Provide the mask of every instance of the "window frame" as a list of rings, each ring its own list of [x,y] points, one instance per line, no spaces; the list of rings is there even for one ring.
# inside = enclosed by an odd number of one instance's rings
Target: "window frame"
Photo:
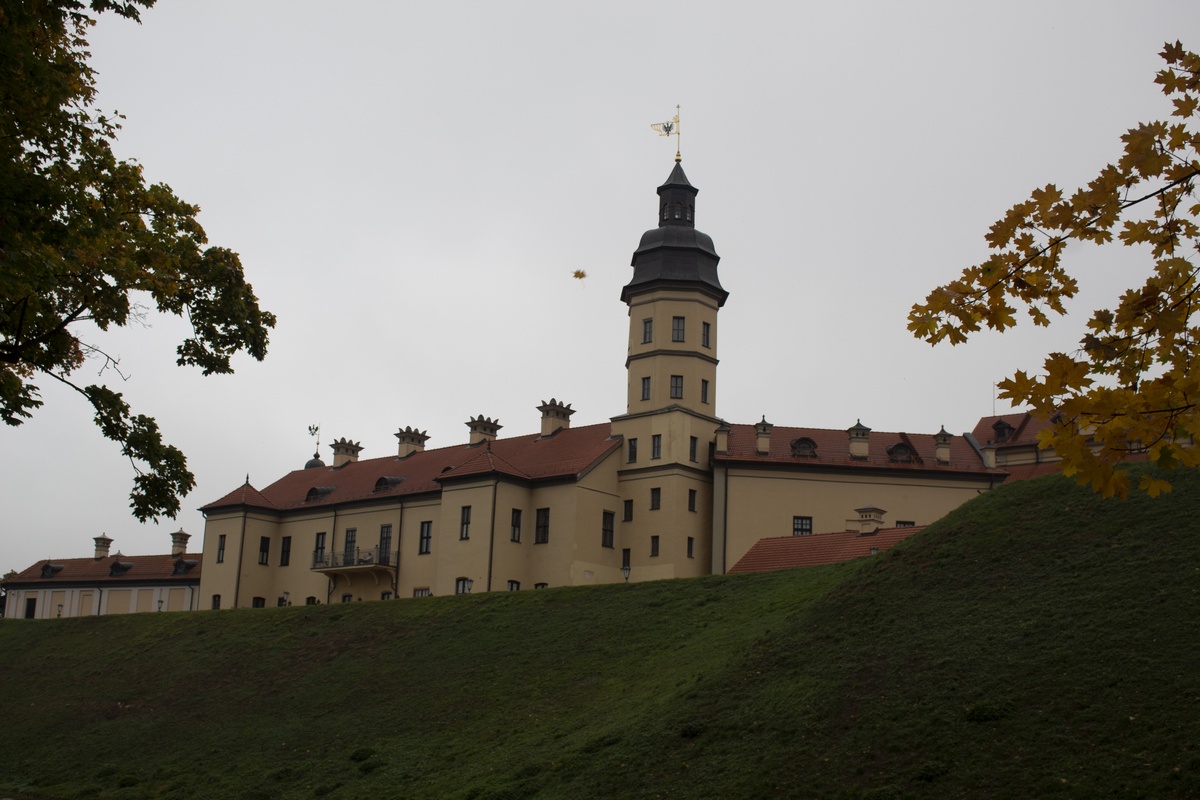
[[[269,566],[270,550],[270,536],[260,536],[260,546],[258,556],[258,564],[261,565]]]
[[[657,510],[661,509],[661,487],[652,487],[650,490],[650,510]]]
[[[226,534],[219,534],[218,539],[216,557],[216,563],[223,563],[224,561],[226,545]]]
[[[652,434],[651,439],[651,460],[662,459],[662,434]]]
[[[510,541],[520,543],[521,539],[522,513],[522,509],[513,508],[511,514],[510,537]]]
[[[427,555],[431,553],[432,535],[433,522],[429,520],[419,522],[418,555]]]
[[[659,557],[660,553],[660,536],[656,534],[650,536],[650,548],[649,557],[654,558]]]
[[[689,536],[687,539],[687,547],[686,556],[690,559],[694,559],[695,555],[695,537]]]
[[[344,530],[343,555],[343,565],[347,566],[355,564],[357,560],[357,528],[348,528]]]
[[[602,527],[601,546],[612,549],[615,545],[615,512],[604,510],[602,513]]]
[[[670,399],[683,399],[683,375],[670,375]]]
[[[278,566],[285,567],[290,565],[290,555],[292,540],[292,536],[281,536],[281,543]]]
[[[649,401],[651,398],[651,378],[647,376],[641,378],[641,401]]]
[[[708,321],[702,322],[701,346],[705,348],[711,348],[711,324]]]
[[[473,588],[473,581],[467,577],[457,577],[455,583],[455,594],[458,595],[471,593]]]
[[[642,344],[653,343],[653,318],[647,318],[642,320]]]
[[[792,536],[808,536],[813,535],[813,519],[811,516],[793,515],[793,523]]]
[[[694,489],[688,489],[688,511],[696,513],[698,504],[698,490]]]
[[[465,505],[461,507],[460,516],[460,530],[459,541],[469,540],[470,536],[471,512],[471,505]]]
[[[672,342],[682,343],[686,341],[686,326],[685,317],[681,316],[672,316]]]
[[[535,544],[547,544],[549,540],[550,528],[550,507],[538,508],[535,513]]]
[[[379,563],[385,565],[391,565],[391,548],[392,544],[393,528],[391,523],[385,523],[380,525],[379,551]]]
[[[512,580],[507,580],[507,590],[511,592],[512,591],[520,591],[520,581]]]
[[[700,398],[702,403],[707,404],[710,402],[709,397],[710,391],[709,393],[710,382],[706,379],[701,379],[701,385]]]
[[[634,501],[631,499],[625,499],[623,502],[623,521],[629,522],[633,520],[634,506]]]
[[[322,531],[315,534],[314,542],[313,559],[314,565],[325,562],[326,542],[327,532]]]
[[[698,463],[698,437],[693,436],[689,438],[689,461]]]
[[[221,594],[212,594],[212,601],[211,610],[221,610]]]
[[[634,437],[627,440],[627,463],[637,463],[638,438]]]

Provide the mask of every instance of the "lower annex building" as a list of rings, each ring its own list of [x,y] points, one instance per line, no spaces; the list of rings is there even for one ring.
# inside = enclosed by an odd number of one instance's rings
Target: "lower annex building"
[[[204,608],[256,607],[294,603],[324,603],[698,576],[729,571],[761,538],[857,529],[866,510],[884,527],[924,526],[1007,477],[976,436],[873,431],[859,422],[845,431],[726,422],[717,415],[718,315],[728,296],[718,279],[718,257],[711,238],[695,228],[695,190],[677,161],[666,182],[658,188],[657,226],[644,233],[632,259],[633,276],[620,295],[628,310],[627,409],[605,423],[571,427],[572,405],[553,399],[542,403],[539,431],[501,439],[499,421],[481,416],[470,419],[467,443],[427,450],[428,435],[411,427],[399,430],[396,454],[360,460],[361,446],[343,438],[332,443],[332,465],[315,458],[260,490],[247,483],[201,509],[206,517],[201,601]]]

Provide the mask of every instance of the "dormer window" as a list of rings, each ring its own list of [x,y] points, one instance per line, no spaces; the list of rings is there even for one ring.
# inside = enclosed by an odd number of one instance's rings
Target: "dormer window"
[[[1002,420],[998,420],[993,426],[994,433],[993,438],[994,443],[999,444],[1007,442],[1015,431],[1013,427]]]
[[[888,448],[887,452],[890,461],[897,463],[912,463],[914,459],[914,452],[907,444],[899,443]]]
[[[305,503],[317,502],[333,492],[334,487],[311,487],[306,495]]]
[[[404,477],[390,476],[381,476],[376,482],[373,491],[379,493],[388,491],[404,480]]]
[[[133,566],[132,562],[128,562],[114,561],[110,568],[110,577],[117,577],[122,576],[128,572]]]
[[[64,569],[63,565],[50,563],[48,562],[42,566],[41,573],[41,578],[46,579],[55,577],[60,572]]]
[[[183,559],[181,558],[176,561],[173,572],[176,575],[186,574],[198,565],[198,561],[194,559]]]
[[[802,437],[791,442],[791,450],[793,458],[817,458],[816,445],[815,441],[807,437]]]

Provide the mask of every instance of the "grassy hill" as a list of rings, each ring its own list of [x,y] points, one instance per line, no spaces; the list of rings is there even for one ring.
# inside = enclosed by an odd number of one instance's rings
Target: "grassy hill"
[[[1105,502],[1059,478],[1018,483],[984,495],[894,550],[856,563],[782,573],[381,603],[43,621],[6,620],[0,626],[0,790],[36,797],[219,798],[827,797],[1197,797],[1200,789],[1200,475],[1182,474],[1172,496]]]

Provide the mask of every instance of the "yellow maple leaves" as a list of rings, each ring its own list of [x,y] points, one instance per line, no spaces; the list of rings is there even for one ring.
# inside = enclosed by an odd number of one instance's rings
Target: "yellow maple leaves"
[[[1065,473],[1106,496],[1124,496],[1129,490],[1128,479],[1115,467],[1133,454],[1144,455],[1165,469],[1200,465],[1195,439],[1200,433],[1200,384],[1190,369],[1200,358],[1196,257],[1200,243],[1200,204],[1195,193],[1200,175],[1200,56],[1175,43],[1166,45],[1161,54],[1167,66],[1154,78],[1172,103],[1172,122],[1157,121],[1138,124],[1121,137],[1123,149],[1115,164],[1105,165],[1091,182],[1067,196],[1053,184],[1036,189],[991,226],[985,237],[991,253],[981,264],[966,268],[956,280],[935,289],[910,311],[908,327],[919,339],[957,344],[984,326],[1001,331],[1014,326],[1020,309],[1037,325],[1049,324],[1048,312],[1065,314],[1064,301],[1077,293],[1077,283],[1061,264],[1069,242],[1118,243],[1128,248],[1130,267],[1140,271],[1148,259],[1150,275],[1142,286],[1125,291],[1114,308],[1095,311],[1076,354],[1051,353],[1038,376],[1021,371],[1000,383],[1001,397],[1025,406],[1053,424],[1039,434],[1041,446],[1054,449],[1062,459]],[[1168,480],[1146,475],[1138,486],[1153,497],[1171,488]]]

